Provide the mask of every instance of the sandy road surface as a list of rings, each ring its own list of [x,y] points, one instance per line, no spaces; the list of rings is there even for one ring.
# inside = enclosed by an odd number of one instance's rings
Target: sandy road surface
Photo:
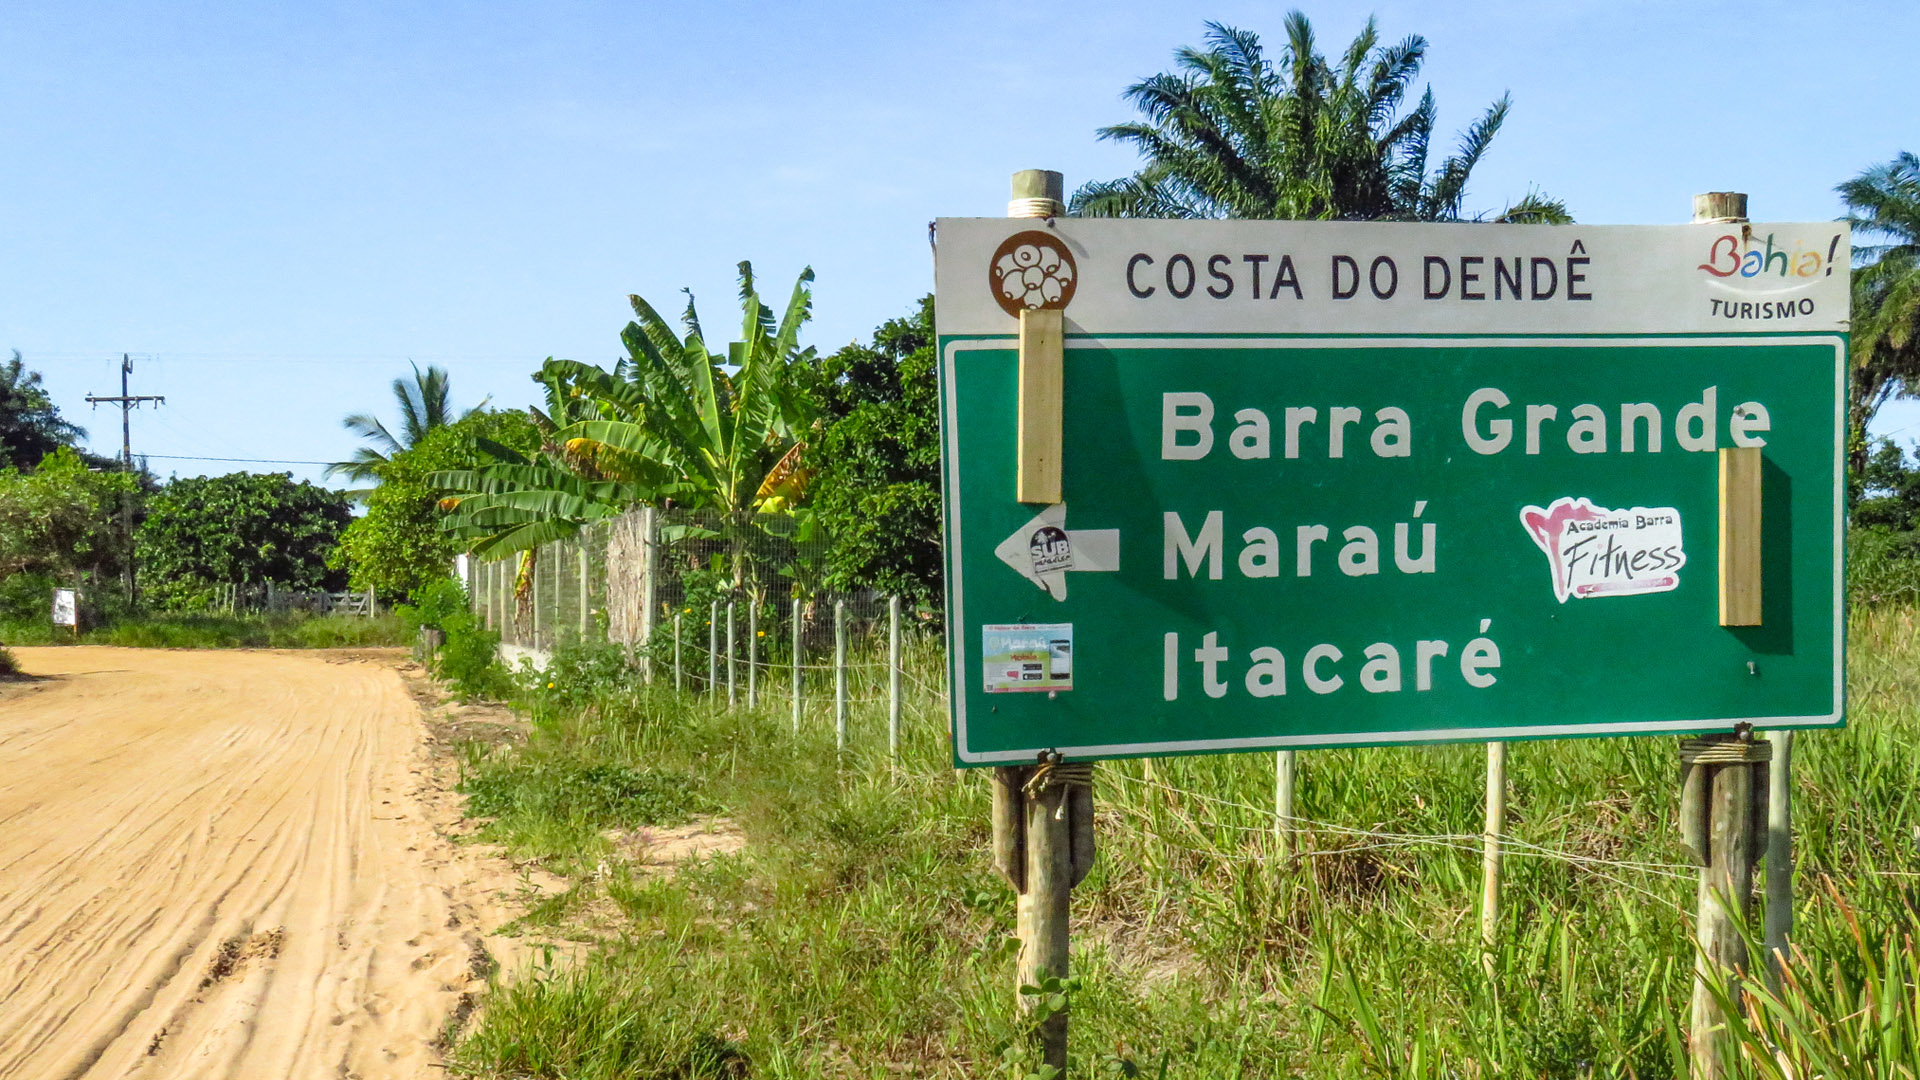
[[[440,1075],[433,1041],[474,981],[480,938],[465,902],[472,874],[427,820],[425,725],[391,660],[341,654],[69,648],[14,650],[27,671],[54,678],[25,686],[0,684],[0,1079],[49,1080],[72,1077],[375,1078]]]

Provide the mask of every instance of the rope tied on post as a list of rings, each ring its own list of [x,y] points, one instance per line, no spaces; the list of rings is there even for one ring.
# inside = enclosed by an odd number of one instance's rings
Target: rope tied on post
[[[1744,738],[1737,740],[1722,740],[1689,738],[1680,740],[1679,754],[1682,765],[1707,764],[1746,764],[1770,762],[1774,754],[1771,742]]]
[[[1034,768],[1021,789],[1028,798],[1037,798],[1053,787],[1069,789],[1078,787],[1090,789],[1092,785],[1094,765],[1090,763],[1066,763],[1056,760],[1043,760]],[[1063,803],[1059,813],[1065,813],[1067,804]]]

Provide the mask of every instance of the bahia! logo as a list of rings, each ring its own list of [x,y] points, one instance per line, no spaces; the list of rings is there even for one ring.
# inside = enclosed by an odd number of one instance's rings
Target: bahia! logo
[[[1813,316],[1816,312],[1815,298],[1805,294],[1816,279],[1832,275],[1842,236],[1836,233],[1822,249],[1798,241],[1790,247],[1770,232],[1761,237],[1744,228],[1739,234],[1727,233],[1715,237],[1708,247],[1706,261],[1697,265],[1709,289],[1729,294],[1734,298],[1708,297],[1709,315],[1732,320],[1771,320]]]
[[[1841,236],[1836,234],[1828,244],[1825,252],[1796,245],[1790,249],[1783,244],[1776,245],[1775,234],[1769,233],[1763,238],[1747,235],[1744,242],[1740,236],[1730,233],[1715,238],[1710,245],[1706,261],[1696,267],[1716,278],[1778,278],[1789,282],[1831,275]]]

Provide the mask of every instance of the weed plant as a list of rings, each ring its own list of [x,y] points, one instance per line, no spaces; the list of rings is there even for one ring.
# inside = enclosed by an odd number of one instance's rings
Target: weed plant
[[[465,701],[511,701],[518,687],[510,672],[498,659],[499,634],[485,628],[484,619],[473,611],[465,590],[459,582],[450,577],[421,589],[414,604],[396,606],[395,613],[402,621],[408,641],[417,641],[423,627],[441,630],[445,640],[429,661],[432,672],[446,683],[455,696]]]
[[[1073,898],[1072,1040],[1074,1075],[1194,1077],[1683,1077],[1696,881],[1675,832],[1678,765],[1672,738],[1620,738],[1516,743],[1509,756],[1511,837],[1499,944],[1483,959],[1477,927],[1484,750],[1477,745],[1302,752],[1293,859],[1276,851],[1272,755],[1246,754],[1107,763],[1095,771],[1099,860]],[[1035,1070],[1014,1014],[1014,893],[988,866],[988,778],[951,769],[937,642],[913,642],[903,760],[887,761],[882,671],[856,668],[851,750],[835,752],[830,701],[816,693],[796,734],[783,682],[755,710],[606,674],[587,661],[561,665],[526,695],[536,725],[526,746],[469,755],[466,784],[475,812],[497,814],[486,835],[573,878],[573,892],[529,918],[535,929],[597,942],[582,959],[497,984],[453,1051],[455,1072],[490,1077],[1027,1076]],[[1731,1051],[1763,1076],[1912,1077],[1916,1015],[1920,805],[1915,793],[1920,646],[1911,609],[1858,611],[1851,623],[1850,727],[1798,736],[1794,767],[1798,851],[1795,978],[1777,995],[1759,996]],[[658,876],[636,869],[620,836],[703,812],[725,813],[746,831],[747,850]],[[1766,1071],[1758,1057],[1773,1050],[1802,1069]]]
[[[20,677],[21,672],[16,659],[4,646],[0,646],[0,682]]]

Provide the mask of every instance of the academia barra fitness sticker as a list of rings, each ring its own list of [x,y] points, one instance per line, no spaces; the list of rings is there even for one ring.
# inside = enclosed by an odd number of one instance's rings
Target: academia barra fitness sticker
[[[1673,507],[1610,509],[1598,506],[1585,498],[1562,497],[1543,508],[1528,504],[1520,512],[1522,526],[1546,555],[1557,601],[1666,592],[1678,587],[1680,570],[1686,563],[1679,512]]]
[[[982,626],[985,691],[989,693],[1010,692],[1063,691],[1072,689],[1072,668],[1073,628],[1071,624],[1003,624]]]

